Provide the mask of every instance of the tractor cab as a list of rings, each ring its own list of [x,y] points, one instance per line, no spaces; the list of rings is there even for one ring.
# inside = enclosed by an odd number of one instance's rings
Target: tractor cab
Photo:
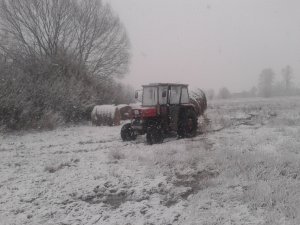
[[[142,99],[142,106],[145,107],[151,107],[159,105],[163,105],[170,104],[168,105],[181,104],[188,104],[189,102],[188,85],[182,84],[169,84],[162,83],[158,84],[153,84],[145,85],[143,86]],[[136,92],[136,98],[140,97],[138,96],[139,92]]]

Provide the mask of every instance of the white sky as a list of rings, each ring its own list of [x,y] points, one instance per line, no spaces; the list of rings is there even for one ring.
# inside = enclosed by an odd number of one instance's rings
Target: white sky
[[[263,68],[273,68],[277,75],[277,80],[281,79],[281,69],[288,64],[293,67],[295,82],[300,86],[299,78],[300,68],[300,0],[294,0],[105,0],[111,3],[112,7],[126,26],[132,44],[132,60],[129,73],[124,80],[137,88],[142,84],[153,82],[174,82],[187,83],[194,87],[218,89],[224,85],[234,92],[248,89],[257,84],[259,74]]]

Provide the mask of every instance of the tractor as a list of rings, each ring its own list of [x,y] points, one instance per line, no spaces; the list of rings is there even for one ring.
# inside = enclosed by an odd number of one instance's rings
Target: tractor
[[[156,83],[155,84],[143,85],[142,96],[141,95],[142,103],[141,107],[133,108],[131,112],[131,122],[124,125],[121,129],[121,137],[123,141],[131,141],[136,139],[138,135],[142,135],[146,134],[147,143],[151,145],[153,144],[162,143],[166,135],[176,132],[179,138],[192,137],[196,136],[198,123],[197,107],[191,103],[187,84]],[[138,99],[140,92],[135,92],[135,98]]]

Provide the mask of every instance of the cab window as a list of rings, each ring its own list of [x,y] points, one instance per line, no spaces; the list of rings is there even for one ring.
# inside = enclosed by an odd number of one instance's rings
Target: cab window
[[[153,106],[157,104],[157,87],[144,87],[143,92],[143,105],[146,106]]]
[[[179,104],[180,98],[181,86],[171,86],[170,95],[170,104]]]
[[[167,99],[168,87],[166,86],[160,86],[159,89],[159,104],[167,104]]]
[[[184,104],[189,103],[189,98],[188,91],[187,87],[182,87],[182,88],[181,103]]]

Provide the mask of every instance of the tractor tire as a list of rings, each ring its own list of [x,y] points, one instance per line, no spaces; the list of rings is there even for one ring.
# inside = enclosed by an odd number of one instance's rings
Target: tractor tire
[[[177,133],[180,139],[181,138],[190,138],[196,136],[198,125],[198,119],[195,112],[192,110],[188,110],[187,112],[182,115],[181,116],[178,123],[178,128]]]
[[[124,125],[123,126],[121,129],[121,137],[123,141],[131,141],[136,139],[137,137],[137,135],[135,133],[133,128],[132,128],[130,123],[128,123]]]
[[[147,142],[149,145],[162,143],[164,138],[163,139],[163,134],[161,128],[160,128],[156,126],[150,126],[149,128],[148,126],[146,137]]]

